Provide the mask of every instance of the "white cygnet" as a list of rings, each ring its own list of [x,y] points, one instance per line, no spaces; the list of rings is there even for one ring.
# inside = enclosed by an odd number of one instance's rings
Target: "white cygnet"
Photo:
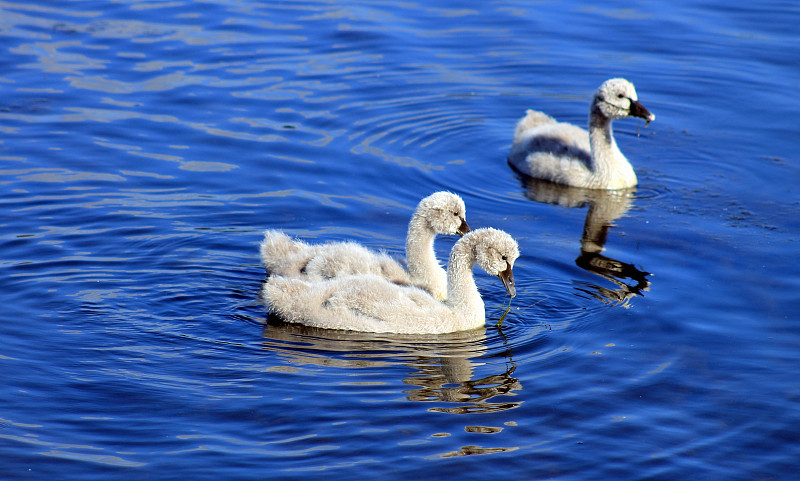
[[[355,242],[337,242],[313,245],[291,238],[279,230],[267,230],[260,246],[261,261],[271,275],[294,277],[312,281],[322,280],[351,275],[373,274],[384,278],[393,283],[421,287],[440,299],[445,299],[447,294],[447,277],[445,271],[436,259],[434,241],[437,234],[463,235],[471,230],[465,220],[466,210],[463,200],[455,194],[448,192],[437,192],[426,197],[420,201],[409,223],[406,241],[406,256],[407,268],[386,253],[373,251]]]
[[[485,307],[473,277],[473,265],[477,264],[489,274],[500,278],[511,297],[516,295],[512,268],[519,255],[518,245],[511,236],[502,231],[490,228],[483,228],[469,232],[456,242],[451,252],[447,270],[447,301],[441,302],[419,288],[394,284],[379,276],[369,274],[341,277],[324,281],[310,282],[302,279],[272,275],[263,287],[263,297],[270,310],[287,321],[316,327],[371,332],[384,332],[414,334],[436,334],[467,330],[483,326],[485,322]]]
[[[614,78],[604,82],[595,93],[590,107],[588,131],[572,124],[562,123],[541,112],[529,110],[516,126],[513,142],[507,161],[521,173],[532,177],[570,186],[593,189],[619,189],[637,186],[637,178],[633,167],[619,149],[613,135],[612,120],[630,117],[638,117],[646,120],[647,124],[656,118],[639,101],[633,83],[621,78]]]

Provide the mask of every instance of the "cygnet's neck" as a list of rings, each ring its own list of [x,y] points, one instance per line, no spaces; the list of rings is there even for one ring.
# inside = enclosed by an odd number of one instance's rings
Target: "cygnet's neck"
[[[406,257],[408,270],[412,279],[419,281],[427,280],[434,275],[435,269],[440,268],[435,255],[434,244],[436,233],[430,226],[423,216],[419,211],[416,210],[410,221],[406,241]]]
[[[476,261],[475,249],[477,240],[475,236],[467,234],[458,241],[452,248],[447,268],[447,298],[446,303],[454,312],[485,316],[484,304],[473,278],[473,267]]]
[[[632,166],[619,149],[613,135],[612,124],[613,120],[605,116],[597,104],[598,100],[595,100],[590,109],[589,124],[589,132],[593,175],[594,179],[592,187],[619,188],[631,186],[636,184],[636,176]]]

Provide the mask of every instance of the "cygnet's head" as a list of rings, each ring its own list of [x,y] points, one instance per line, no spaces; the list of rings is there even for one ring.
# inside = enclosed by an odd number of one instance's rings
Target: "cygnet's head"
[[[456,234],[462,236],[471,230],[465,219],[466,215],[466,210],[464,202],[458,195],[448,192],[441,191],[432,194],[421,200],[417,208],[417,215],[421,216],[433,231],[439,234],[451,235]]]
[[[474,244],[474,251],[476,255],[476,263],[489,274],[500,278],[510,296],[515,298],[516,292],[513,275],[513,264],[519,256],[519,250],[517,242],[508,234],[504,231],[492,228],[481,228],[467,234],[478,241]]]
[[[621,78],[613,78],[604,82],[595,93],[593,103],[593,108],[598,108],[604,116],[610,119],[618,119],[630,117],[639,117],[649,122],[655,120],[655,115],[648,111],[642,104],[638,102],[638,96],[633,84],[625,79]]]

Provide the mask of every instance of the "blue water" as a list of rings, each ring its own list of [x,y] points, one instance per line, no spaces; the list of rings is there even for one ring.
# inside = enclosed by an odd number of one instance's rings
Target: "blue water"
[[[319,479],[788,480],[800,473],[800,272],[794,266],[800,247],[798,139],[800,8],[795,2],[649,1],[589,3],[555,1],[369,2],[147,2],[0,2],[0,248],[0,479]],[[313,242],[352,239],[401,255],[407,220],[420,197],[445,188],[465,198],[469,225],[501,227],[517,239],[523,254],[514,269],[519,291],[501,328],[494,325],[503,313],[504,292],[498,280],[475,270],[489,319],[485,330],[428,338],[313,330],[269,319],[258,294],[265,276],[256,251],[264,228],[279,228]],[[640,186],[625,196],[593,195],[528,182],[512,172],[505,160],[515,123],[528,107],[546,111],[561,120],[584,124],[591,94],[602,81],[616,75],[634,81],[642,103],[658,116],[648,127],[634,119],[615,122],[616,139],[637,170]],[[443,260],[455,239],[441,238],[436,249]]]

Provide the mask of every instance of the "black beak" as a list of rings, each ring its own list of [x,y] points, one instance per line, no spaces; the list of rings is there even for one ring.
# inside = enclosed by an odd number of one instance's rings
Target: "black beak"
[[[511,265],[507,265],[507,269],[499,274],[498,276],[501,280],[506,290],[512,299],[516,296],[516,290],[514,282],[513,274]]]
[[[465,219],[462,218],[461,221],[462,221],[456,232],[458,235],[463,237],[466,233],[470,232],[471,230]]]
[[[645,120],[649,123],[655,119],[655,115],[650,112],[639,102],[634,100],[630,100],[630,105],[629,112],[631,116],[637,117],[641,118]]]

